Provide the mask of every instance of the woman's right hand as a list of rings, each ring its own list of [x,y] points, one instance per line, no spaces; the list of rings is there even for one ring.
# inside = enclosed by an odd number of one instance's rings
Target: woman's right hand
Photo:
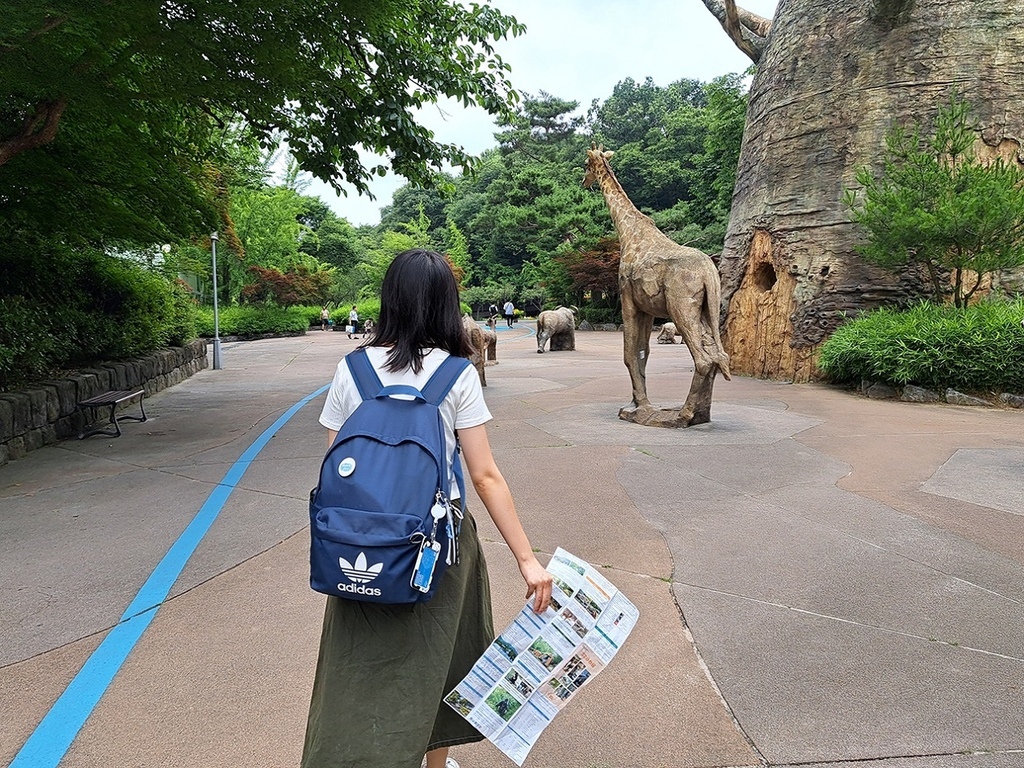
[[[519,562],[519,569],[527,585],[526,599],[534,596],[534,612],[538,614],[543,613],[550,604],[552,585],[552,577],[532,554],[528,559]]]

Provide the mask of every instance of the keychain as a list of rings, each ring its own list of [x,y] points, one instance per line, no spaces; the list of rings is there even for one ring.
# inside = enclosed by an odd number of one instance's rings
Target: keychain
[[[424,540],[419,551],[414,569],[411,585],[415,589],[425,593],[429,591],[437,559],[441,546],[437,540],[429,541]]]

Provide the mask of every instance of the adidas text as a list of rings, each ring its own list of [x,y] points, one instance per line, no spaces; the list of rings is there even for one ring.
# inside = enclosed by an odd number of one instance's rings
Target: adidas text
[[[337,586],[338,591],[370,596],[379,596],[382,594],[380,589],[376,588],[368,588],[362,585],[338,583]]]

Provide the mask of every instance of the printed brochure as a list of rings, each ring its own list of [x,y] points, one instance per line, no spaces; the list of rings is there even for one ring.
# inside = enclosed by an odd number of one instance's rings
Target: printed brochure
[[[612,660],[640,617],[637,608],[591,565],[560,548],[554,554],[547,568],[554,580],[550,607],[542,614],[533,613],[531,598],[510,625],[495,640],[468,674],[444,700],[520,767],[545,728],[579,690]]]

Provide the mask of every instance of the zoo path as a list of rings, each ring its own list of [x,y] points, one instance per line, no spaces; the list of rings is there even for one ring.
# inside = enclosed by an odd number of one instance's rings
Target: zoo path
[[[537,355],[526,325],[499,335],[499,364],[488,371],[491,440],[533,543],[546,556],[559,545],[599,566],[640,607],[642,620],[612,666],[585,687],[542,737],[526,765],[577,768],[789,765],[900,768],[1006,768],[1024,765],[1024,413],[867,400],[831,388],[740,379],[717,382],[711,424],[684,430],[647,429],[615,418],[630,394],[618,333],[577,333],[578,352]],[[324,599],[308,590],[306,500],[323,452],[324,434],[316,422],[323,394],[298,405],[329,382],[339,357],[357,344],[340,333],[314,331],[303,337],[224,345],[224,371],[207,370],[147,401],[150,422],[126,425],[122,438],[67,441],[0,468],[0,762],[43,767],[45,745],[22,749],[40,723],[71,742],[52,756],[63,768],[297,766]],[[492,576],[496,627],[502,627],[521,605],[522,587],[513,562],[479,503],[474,505]],[[648,369],[648,388],[656,403],[682,402],[692,367],[682,346],[654,346]],[[464,768],[498,768],[512,763],[484,742],[454,751]],[[98,670],[86,664],[101,644],[124,653]],[[85,664],[91,677],[53,707]],[[104,673],[113,681],[96,693]]]

